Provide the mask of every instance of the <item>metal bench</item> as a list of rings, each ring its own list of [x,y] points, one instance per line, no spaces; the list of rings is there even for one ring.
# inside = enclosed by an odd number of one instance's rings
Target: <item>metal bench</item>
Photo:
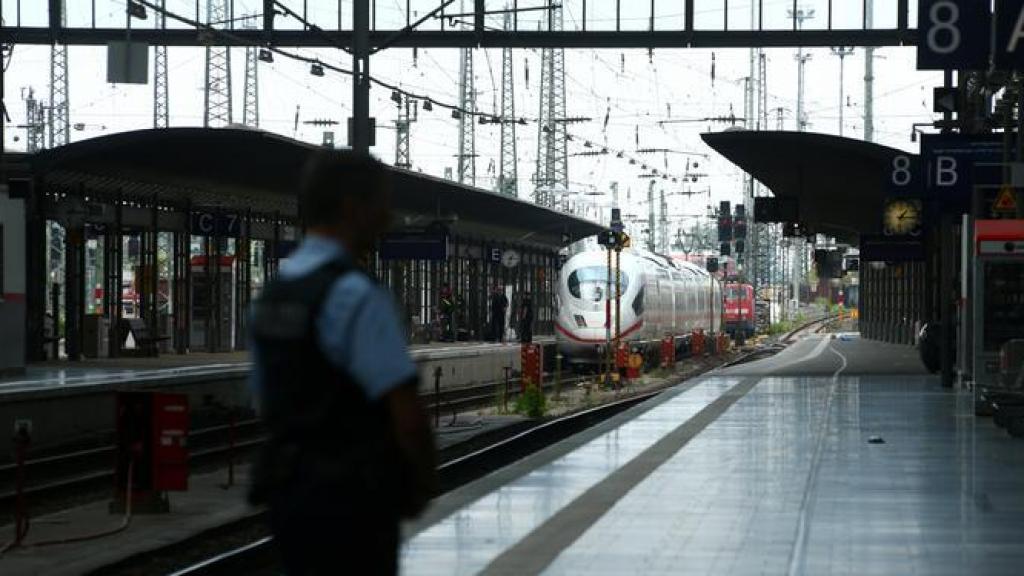
[[[117,348],[123,353],[133,353],[142,356],[155,356],[159,354],[158,344],[171,338],[164,336],[159,336],[153,333],[142,318],[122,318],[119,323]],[[136,345],[135,349],[125,349],[125,344],[130,333]]]

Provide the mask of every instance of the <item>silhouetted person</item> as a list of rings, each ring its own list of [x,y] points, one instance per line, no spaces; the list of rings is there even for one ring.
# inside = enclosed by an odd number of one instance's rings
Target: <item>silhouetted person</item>
[[[455,299],[453,292],[449,284],[446,282],[442,284],[439,294],[439,306],[442,336],[443,341],[450,342],[455,340],[454,327]]]
[[[521,343],[532,343],[534,315],[533,305],[530,295],[525,295],[520,304],[519,325],[518,329]]]
[[[490,309],[491,313],[490,324],[490,337],[493,342],[504,342],[506,317],[509,302],[500,285],[496,285],[492,293],[490,301]]]
[[[254,472],[252,501],[269,504],[273,533],[289,576],[315,574],[394,574],[397,570],[400,518],[418,515],[437,486],[433,435],[417,398],[417,369],[411,361],[392,298],[356,266],[390,222],[390,182],[380,162],[341,152],[318,151],[305,168],[301,191],[301,211],[309,233],[281,268],[278,278],[269,283],[253,309],[253,381],[271,437]]]

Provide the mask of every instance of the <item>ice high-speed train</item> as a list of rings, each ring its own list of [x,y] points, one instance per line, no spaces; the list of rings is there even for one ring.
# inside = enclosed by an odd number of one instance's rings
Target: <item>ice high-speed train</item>
[[[722,315],[722,295],[720,283],[701,267],[687,263],[673,261],[663,256],[638,249],[625,249],[621,255],[621,283],[620,320],[621,337],[635,347],[654,348],[668,335],[675,337],[677,347],[685,347],[693,330],[720,331]],[[615,324],[615,292],[614,277],[610,291],[607,284],[607,253],[600,248],[581,252],[569,259],[561,270],[558,283],[556,330],[560,351],[573,363],[595,362],[600,359],[599,349],[606,343],[606,324],[610,320],[613,331]]]

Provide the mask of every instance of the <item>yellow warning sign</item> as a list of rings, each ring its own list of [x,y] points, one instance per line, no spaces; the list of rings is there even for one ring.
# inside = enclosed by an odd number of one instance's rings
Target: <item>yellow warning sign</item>
[[[1002,188],[993,204],[993,211],[1002,212],[1017,212],[1017,200],[1014,188],[1007,186]]]

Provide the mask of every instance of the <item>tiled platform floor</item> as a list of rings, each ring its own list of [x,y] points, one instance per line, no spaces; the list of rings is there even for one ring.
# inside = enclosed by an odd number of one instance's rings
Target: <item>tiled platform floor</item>
[[[460,510],[411,537],[403,552],[403,574],[537,573],[556,574],[1021,574],[1024,563],[1024,441],[1012,439],[988,421],[973,418],[970,397],[940,388],[936,380],[901,365],[900,375],[884,375],[886,361],[906,363],[907,351],[850,338],[822,343],[812,337],[762,366],[712,376],[667,398],[649,411],[547,463],[486,491],[468,486],[465,494],[474,494]],[[754,387],[693,435],[680,434],[702,410],[744,382]],[[644,474],[627,474],[645,460],[651,465]],[[671,448],[665,456],[655,453],[658,446]],[[566,531],[573,534],[571,541],[559,542]],[[868,442],[877,435],[884,443]]]

